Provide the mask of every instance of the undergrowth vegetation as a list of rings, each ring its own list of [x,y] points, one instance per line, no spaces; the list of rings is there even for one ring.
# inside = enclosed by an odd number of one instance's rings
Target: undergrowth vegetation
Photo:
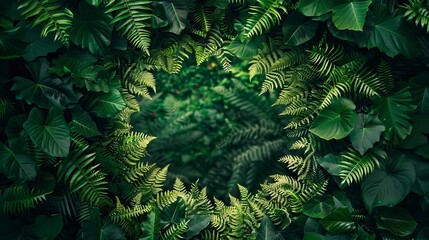
[[[3,0],[0,15],[0,239],[251,239],[260,240],[301,239],[426,239],[429,235],[429,145],[427,124],[429,120],[429,0],[394,1],[378,0],[219,0],[213,1],[191,0]]]

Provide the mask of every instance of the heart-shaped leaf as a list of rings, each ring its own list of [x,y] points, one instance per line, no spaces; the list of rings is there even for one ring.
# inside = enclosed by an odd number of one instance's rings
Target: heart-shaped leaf
[[[379,142],[381,133],[385,130],[383,123],[379,120],[377,116],[373,115],[363,114],[358,114],[356,124],[354,128],[350,134],[350,139],[354,148],[362,155],[369,149],[373,147],[374,143]]]
[[[262,220],[260,226],[256,231],[256,240],[282,240],[284,239],[281,235],[276,229],[274,225],[267,215],[265,215]]]
[[[45,152],[52,156],[57,157],[66,157],[69,152],[71,142],[69,129],[64,119],[63,112],[52,108],[48,113],[47,117],[45,118],[40,110],[34,107],[31,111],[27,120],[23,125],[25,130],[28,134],[30,138],[37,147],[41,149]]]
[[[370,0],[335,0],[334,5],[332,11],[332,20],[337,29],[341,30],[345,30],[345,29],[357,31],[362,31],[365,23],[366,15],[368,8],[372,1]]]
[[[383,207],[377,208],[376,217],[376,223],[378,228],[381,229],[387,230],[394,234],[394,235],[404,237],[409,235],[413,233],[417,225],[417,224],[407,209],[397,207],[393,208]]]
[[[71,129],[75,131],[79,134],[85,137],[92,137],[101,135],[95,123],[87,112],[85,112],[80,106],[73,108],[72,115],[72,120],[69,124]]]
[[[348,208],[338,208],[333,211],[333,212],[323,219],[320,222],[325,229],[330,232],[335,233],[340,233],[351,232],[355,230],[356,229],[356,225]]]
[[[25,140],[23,137],[18,137],[9,140],[8,143],[9,147],[4,144],[0,142],[0,171],[7,177],[11,179],[23,181],[33,180],[36,176],[36,164],[27,151]]]
[[[332,102],[329,106],[322,110],[313,122],[310,128],[310,132],[326,140],[337,139],[341,139],[345,137],[352,131],[354,126],[356,122],[356,113],[354,110],[356,106],[350,99],[342,98]]]
[[[387,158],[380,162],[380,169],[375,170],[363,180],[361,187],[363,202],[370,213],[375,207],[382,206],[394,206],[403,200],[411,190],[411,186],[413,185],[416,178],[416,171],[410,156],[399,152],[390,152]]]
[[[303,15],[311,17],[316,16],[320,16],[325,14],[331,11],[332,9],[332,4],[333,0],[300,0],[297,7],[297,10],[301,12]]]
[[[315,218],[323,218],[330,214],[334,207],[334,203],[332,198],[328,197],[328,198],[322,201],[321,199],[317,198],[313,198],[309,201],[304,204],[302,211],[302,213],[310,217]]]
[[[306,42],[313,38],[315,36],[317,27],[318,26],[317,22],[311,20],[305,17],[297,12],[293,12],[287,16],[285,20],[285,24],[282,29],[285,41],[285,45],[289,47],[297,46]]]

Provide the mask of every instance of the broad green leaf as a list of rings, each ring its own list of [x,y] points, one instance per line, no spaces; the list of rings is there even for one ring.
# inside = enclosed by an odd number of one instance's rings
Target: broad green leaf
[[[350,99],[342,98],[332,102],[329,106],[322,110],[313,122],[310,128],[310,132],[326,140],[337,139],[341,139],[345,137],[352,131],[354,126],[356,122],[356,113],[354,110],[356,106]]]
[[[323,200],[319,198],[313,198],[304,204],[302,211],[302,213],[310,217],[315,218],[319,218],[321,219],[329,215],[334,208],[334,202],[332,198],[329,197]]]
[[[70,33],[71,39],[75,44],[84,48],[88,48],[91,53],[96,54],[102,54],[107,46],[109,45],[111,40],[112,30],[113,25],[110,24],[112,19],[111,15],[105,14],[102,8],[98,8],[87,4],[80,3],[77,12],[74,16],[73,26],[70,29]]]
[[[69,124],[70,128],[77,132],[79,134],[85,137],[92,137],[101,135],[95,123],[87,112],[86,112],[79,106],[72,109],[72,120]]]
[[[397,207],[393,208],[383,207],[377,208],[376,217],[376,222],[378,229],[382,229],[387,230],[394,234],[394,235],[404,237],[409,235],[413,233],[417,225],[416,221],[413,218],[407,209]]]
[[[142,233],[142,237],[138,240],[157,240],[158,238],[158,234],[160,230],[160,215],[158,209],[153,209],[147,216],[147,217],[146,221],[141,224]]]
[[[371,233],[366,232],[363,228],[359,226],[358,229],[357,233],[354,236],[353,240],[374,240],[375,238],[375,234],[371,232]]]
[[[326,231],[320,223],[320,219],[316,219],[314,218],[308,217],[305,222],[303,229],[304,232],[312,232],[316,233],[325,234]]]
[[[63,223],[61,215],[54,215],[50,216],[44,215],[39,215],[35,220],[35,229],[34,231],[36,235],[42,239],[52,240],[56,239],[56,238],[61,231],[63,227]]]
[[[383,3],[374,4],[373,10],[375,17],[375,22],[374,29],[368,42],[367,46],[369,49],[374,48],[378,48],[382,52],[392,58],[399,54],[402,54],[408,57],[416,56],[419,46],[410,29],[409,25],[405,24],[403,19],[400,13],[395,11],[391,12],[387,5]]]
[[[188,10],[188,2],[184,0],[174,0],[170,1],[162,1],[161,3],[164,8],[167,18],[169,22],[168,31],[170,32],[178,35],[185,29],[187,20]]]
[[[347,207],[351,212],[353,209],[353,208],[349,198],[348,197],[343,191],[339,190],[335,191],[332,197],[332,198],[334,202],[334,206],[337,208],[342,207]]]
[[[92,102],[92,106],[91,108],[95,115],[99,117],[113,117],[115,116],[121,111],[125,108],[126,104],[119,90],[115,89],[111,89],[109,93],[102,93],[98,94],[98,97]]]
[[[166,207],[161,211],[160,220],[161,228],[165,228],[171,225],[175,224],[179,224],[181,221],[185,216],[185,204],[184,199],[180,198],[177,200],[172,204]]]
[[[256,240],[280,240],[284,239],[281,235],[276,229],[274,225],[268,216],[264,215],[264,216],[259,227],[256,231]]]
[[[70,81],[66,82],[59,78],[49,76],[48,70],[49,66],[46,62],[39,61],[28,64],[27,68],[35,81],[22,77],[14,77],[14,84],[11,90],[16,91],[16,99],[24,99],[29,104],[35,104],[40,107],[49,109],[53,106],[62,110],[66,108],[69,108],[77,103],[77,98],[74,92]]]
[[[47,117],[45,118],[40,110],[34,107],[31,111],[27,120],[23,125],[25,130],[28,134],[33,143],[39,148],[50,155],[54,157],[65,157],[68,155],[71,141],[69,129],[64,119],[63,112],[52,108],[49,111]]]
[[[416,112],[420,113],[421,114],[428,115],[429,113],[429,76],[428,72],[424,72],[422,73],[417,75],[409,79],[410,87],[410,91],[417,106]]]
[[[28,62],[30,62],[41,56],[47,56],[48,53],[51,53],[56,51],[60,48],[62,47],[62,43],[58,41],[54,41],[54,37],[52,33],[47,36],[48,37],[38,38],[29,43],[25,48],[25,53],[22,57]]]
[[[410,155],[397,152],[390,152],[387,159],[380,162],[380,169],[375,170],[362,181],[361,188],[362,192],[361,192],[363,201],[368,211],[372,212],[375,207],[382,206],[394,206],[403,200],[411,190],[411,186],[413,185],[416,178],[416,172]]]
[[[379,118],[384,124],[386,128],[384,135],[385,138],[393,143],[398,145],[411,133],[412,129],[411,117],[416,106],[413,105],[413,101],[411,95],[409,91],[409,86],[402,88],[398,91],[386,97],[381,98],[376,100],[376,102],[373,111],[378,114]]]
[[[244,42],[240,41],[238,37],[235,38],[230,44],[227,48],[230,51],[235,55],[240,58],[245,59],[249,59],[256,55],[258,52],[258,48],[262,47],[262,43],[263,37],[261,36],[256,36],[258,37],[254,37],[249,40],[245,40]]]
[[[362,31],[365,23],[366,15],[368,8],[372,1],[370,0],[334,0],[333,3],[332,16],[332,20],[336,28],[340,30],[347,30]]]
[[[332,1],[334,0],[300,0],[296,9],[300,12],[305,16],[313,17],[314,16],[321,16],[331,11],[332,9]]]
[[[326,237],[318,233],[312,232],[305,232],[303,238],[303,240],[326,240]]]
[[[98,208],[93,207],[90,213],[90,219],[86,220],[81,223],[82,229],[81,238],[84,239],[109,240],[126,240],[125,235],[121,228],[118,224],[115,224],[108,220],[102,222]]]
[[[333,36],[339,39],[355,43],[356,44],[360,47],[366,47],[368,41],[374,28],[374,20],[375,18],[373,14],[369,11],[366,18],[365,23],[363,27],[363,31],[343,30],[339,30],[339,29],[335,27],[335,26],[331,19],[327,21],[327,25],[330,32]]]
[[[19,137],[21,133],[23,130],[23,124],[27,119],[27,115],[23,114],[17,114],[19,115],[14,115],[14,116],[10,118],[6,126],[5,131],[6,134],[9,139],[16,138],[14,137]]]
[[[340,160],[339,157],[331,153],[326,155],[322,158],[318,158],[317,161],[328,173],[334,176],[339,176],[339,175],[341,168],[339,165]]]
[[[381,133],[385,130],[383,123],[379,120],[377,116],[373,115],[359,113],[357,117],[356,125],[350,134],[350,139],[354,148],[363,156],[367,150],[373,147],[374,143],[380,141],[380,137]]]
[[[9,147],[4,144],[0,142],[0,171],[7,177],[14,180],[25,181],[34,180],[36,176],[36,162],[32,158],[27,151],[26,143],[24,138],[19,136],[8,141]]]
[[[333,211],[333,212],[323,219],[320,222],[325,229],[330,232],[335,233],[340,233],[351,232],[355,230],[356,230],[356,225],[348,208],[338,208]]]
[[[0,30],[0,59],[12,59],[21,57],[24,54],[25,44],[24,42],[14,37],[15,33],[15,32],[19,30],[19,27],[16,28],[7,30],[7,31]]]
[[[190,215],[189,218],[188,229],[185,235],[185,239],[190,239],[198,234],[209,225],[211,220],[211,216],[209,215]]]
[[[311,39],[315,36],[318,23],[307,18],[297,12],[292,12],[291,14],[287,15],[284,26],[283,26],[282,30],[285,41],[285,45],[289,47],[297,46],[303,44]]]

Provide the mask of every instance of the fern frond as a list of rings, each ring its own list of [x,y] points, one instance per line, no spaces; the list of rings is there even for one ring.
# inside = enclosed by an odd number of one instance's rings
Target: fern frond
[[[345,50],[341,47],[334,46],[330,46],[327,44],[321,44],[317,46],[315,46],[310,50],[309,51],[310,55],[309,58],[311,62],[315,65],[317,71],[321,74],[325,76],[329,75],[329,73],[333,71],[333,70],[336,66],[335,63],[339,61],[340,61],[343,56],[343,51]]]
[[[377,75],[380,80],[381,84],[382,82],[380,89],[382,92],[386,94],[393,90],[395,85],[393,75],[391,69],[386,61],[382,60],[379,64],[377,68]]]
[[[117,153],[120,157],[128,166],[132,166],[138,163],[142,157],[147,156],[146,146],[156,137],[149,136],[143,133],[132,131],[128,133],[117,137],[117,138],[111,145],[113,152]]]
[[[244,27],[244,31],[246,36],[250,38],[254,36],[263,34],[263,32],[270,29],[274,24],[279,24],[281,20],[281,13],[287,13],[287,9],[283,5],[283,0],[257,0],[258,4],[257,6],[251,6],[249,11],[250,17],[247,21]]]
[[[161,168],[155,168],[149,173],[147,177],[141,180],[138,186],[138,188],[143,195],[152,195],[156,194],[161,191],[164,183],[167,178],[168,168],[168,164],[167,166],[160,169]]]
[[[50,193],[44,193],[38,190],[30,189],[24,185],[14,185],[4,189],[0,190],[0,213],[10,214],[23,213],[30,209],[35,207],[38,204],[46,200],[46,195]]]
[[[383,82],[378,78],[376,73],[366,68],[362,68],[356,72],[352,77],[353,81],[354,92],[357,94],[367,98],[370,98],[375,96],[378,97],[380,96],[378,92],[379,90],[383,88]]]
[[[379,167],[379,158],[386,158],[387,154],[383,150],[379,149],[372,149],[367,152],[362,156],[354,149],[349,148],[347,151],[341,154],[341,160],[339,166],[341,167],[340,176],[342,180],[341,184],[345,184],[349,185],[354,182],[359,183],[363,177],[369,174],[373,171],[376,166]]]
[[[128,169],[124,177],[125,180],[130,183],[136,182],[142,178],[144,178],[149,171],[155,167],[155,164],[150,164],[146,162],[140,162]]]
[[[193,15],[197,24],[198,24],[202,32],[208,33],[210,30],[212,26],[212,21],[213,19],[211,15],[212,15],[212,10],[208,8],[201,4],[202,5],[197,5]]]
[[[131,67],[129,68],[128,68],[124,75],[124,80],[123,82],[125,86],[132,94],[137,95],[150,100],[152,99],[149,92],[149,89],[152,89],[156,94],[156,90],[155,79],[152,73],[149,72],[135,67]]]
[[[127,89],[121,89],[120,91],[123,98],[125,102],[127,107],[134,110],[138,112],[140,111],[140,106],[135,96],[129,93]]]
[[[9,99],[1,97],[0,98],[0,119],[1,119],[7,115],[12,109],[12,105]]]
[[[408,20],[406,21],[414,22],[415,25],[418,26],[422,27],[424,29],[426,26],[426,32],[429,32],[429,4],[427,0],[409,0],[408,4],[404,3],[401,7],[405,9],[406,10],[404,14],[402,15]]]
[[[163,240],[178,240],[183,239],[183,236],[182,236],[186,231],[188,227],[189,220],[183,219],[177,224],[171,225],[161,236]]]
[[[124,34],[133,45],[140,49],[144,50],[149,56],[150,38],[150,20],[152,16],[152,10],[151,6],[152,2],[148,0],[121,0],[117,1],[112,1],[109,3],[107,13],[115,13],[112,24],[116,24],[116,28]]]
[[[65,8],[61,8],[61,5],[55,0],[22,0],[20,6],[19,4],[18,10],[21,10],[21,14],[24,18],[28,19],[34,17],[32,26],[34,27],[41,24],[44,26],[41,32],[41,37],[46,37],[49,33],[54,32],[54,40],[60,40],[65,46],[69,46],[70,38],[68,34],[68,30],[72,24],[73,13],[69,9]]]
[[[100,164],[95,163],[95,153],[85,154],[86,147],[72,153],[66,158],[62,160],[59,164],[57,175],[60,180],[67,184],[72,192],[78,191],[81,199],[95,205],[103,205],[111,202],[107,195],[108,184],[105,180],[105,174],[101,172],[98,168]]]
[[[135,206],[130,207],[126,207],[123,205],[118,197],[116,197],[116,207],[110,212],[109,216],[113,221],[113,222],[121,224],[133,218],[135,218],[151,211],[152,207],[148,205],[149,206],[138,204],[133,205]]]

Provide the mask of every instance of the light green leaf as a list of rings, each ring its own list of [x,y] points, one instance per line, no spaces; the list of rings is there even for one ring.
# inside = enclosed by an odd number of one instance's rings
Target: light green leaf
[[[211,220],[211,216],[209,215],[191,215],[189,218],[188,229],[185,235],[185,239],[190,239],[198,234],[209,225]]]
[[[9,147],[4,144],[0,142],[0,171],[7,177],[14,180],[26,181],[30,181],[35,179],[36,175],[36,164],[27,151],[27,146],[23,137],[18,137],[9,140],[8,143]]]
[[[302,0],[298,2],[297,10],[300,12],[305,16],[313,17],[314,16],[321,16],[331,11],[332,9],[332,0]]]
[[[105,14],[102,8],[99,8],[89,5],[83,3],[79,4],[78,11],[74,18],[72,26],[70,29],[70,33],[71,39],[75,44],[84,48],[88,48],[91,53],[96,54],[102,54],[106,47],[110,44],[112,33],[113,25],[110,25],[112,18],[109,14]]]
[[[397,145],[401,144],[404,139],[411,133],[412,129],[411,117],[416,106],[413,105],[413,101],[408,86],[400,88],[400,90],[386,97],[381,98],[377,99],[374,107],[373,112],[377,113],[380,119],[384,124],[386,128],[384,133],[384,137],[388,140]]]
[[[318,23],[307,18],[297,12],[293,12],[287,16],[285,20],[285,23],[282,29],[285,41],[285,45],[289,47],[297,46],[303,44],[311,39],[315,36]]]
[[[330,232],[335,233],[340,233],[351,232],[355,230],[356,229],[356,225],[348,208],[338,208],[333,211],[333,212],[323,219],[320,222],[325,229]]]
[[[72,120],[69,124],[71,129],[75,131],[79,134],[85,137],[92,137],[101,135],[95,123],[87,112],[86,112],[79,106],[72,109]]]
[[[92,111],[99,117],[113,117],[115,116],[126,107],[126,104],[119,90],[115,89],[111,89],[109,93],[100,93],[96,99],[92,102]]]
[[[347,30],[362,31],[365,23],[366,15],[368,8],[372,1],[370,0],[333,0],[332,20],[336,28],[340,30]]]
[[[44,215],[38,215],[35,221],[35,229],[34,231],[37,236],[41,239],[54,240],[58,235],[61,231],[63,227],[63,223],[62,218],[60,215],[54,215],[50,216]]]
[[[264,215],[264,216],[259,227],[256,231],[256,240],[282,240],[284,239],[281,235],[276,229],[274,225],[268,216]]]
[[[45,119],[42,112],[38,108],[33,108],[31,111],[27,120],[24,124],[24,129],[28,134],[30,138],[36,146],[45,152],[54,157],[65,157],[68,155],[71,141],[69,129],[64,119],[63,112],[52,108]]]
[[[399,12],[391,12],[386,4],[382,3],[374,4],[375,6],[373,9],[375,20],[374,30],[372,33],[367,45],[368,49],[377,48],[382,52],[392,58],[399,54],[403,54],[408,57],[414,57],[418,52],[419,46],[410,29],[405,23]]]
[[[354,110],[356,106],[351,99],[341,98],[337,100],[332,102],[329,106],[322,110],[313,122],[310,128],[310,132],[326,140],[337,139],[341,139],[347,136],[352,130],[356,122],[356,113]]]
[[[302,211],[302,213],[310,217],[315,218],[319,218],[321,219],[329,215],[334,208],[334,202],[332,198],[329,197],[325,199],[315,198],[313,198],[304,204]]]
[[[160,230],[160,215],[158,209],[153,209],[147,216],[147,217],[146,221],[141,224],[141,228],[143,233],[141,238],[138,240],[157,240],[158,238],[158,234]]]
[[[16,99],[25,99],[28,104],[35,104],[40,107],[49,109],[53,106],[62,110],[70,107],[77,103],[77,98],[74,92],[71,81],[65,82],[59,78],[50,78],[48,71],[49,66],[46,62],[41,61],[28,64],[27,68],[35,81],[22,77],[14,77],[14,84],[10,90],[16,91]]]
[[[363,27],[363,31],[344,30],[340,30],[336,28],[332,20],[328,20],[327,23],[328,28],[331,34],[336,38],[347,41],[352,42],[363,48],[367,46],[367,43],[373,31],[374,27],[374,20],[375,18],[373,14],[369,11],[366,18],[365,23]]]
[[[387,159],[386,159],[380,163],[380,169],[375,170],[362,181],[361,188],[363,201],[368,211],[371,212],[375,207],[382,206],[394,206],[403,200],[411,190],[411,186],[413,185],[416,178],[416,172],[410,155],[397,152],[390,152]]]
[[[380,141],[380,137],[381,133],[386,129],[383,124],[376,115],[363,114],[359,113],[357,117],[356,125],[350,134],[350,139],[354,148],[362,155],[369,149],[373,147],[374,143]]]
[[[413,233],[417,225],[417,224],[413,218],[410,214],[407,209],[397,207],[393,208],[383,207],[377,208],[376,216],[376,220],[377,228],[380,229],[387,230],[394,234],[394,235],[404,237],[409,235]]]

